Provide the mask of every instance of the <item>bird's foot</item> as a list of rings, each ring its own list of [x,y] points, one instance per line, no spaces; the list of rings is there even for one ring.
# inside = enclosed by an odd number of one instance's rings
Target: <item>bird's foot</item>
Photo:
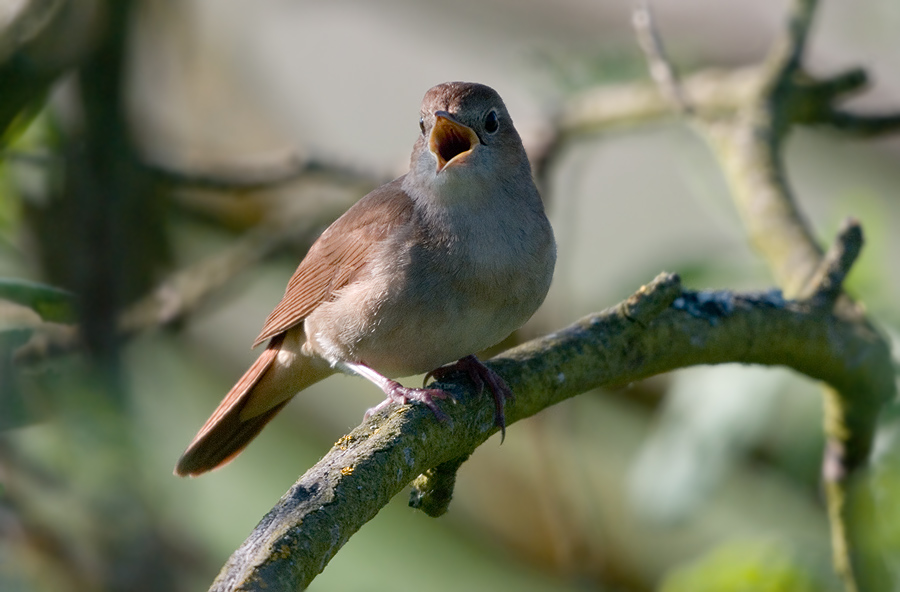
[[[423,385],[431,378],[439,381],[455,372],[465,372],[474,385],[480,395],[484,390],[486,385],[492,393],[495,406],[495,423],[501,430],[501,444],[505,438],[505,429],[506,425],[504,409],[505,401],[514,399],[514,394],[501,376],[486,366],[474,355],[469,355],[452,364],[440,367],[427,373],[424,378]]]
[[[453,398],[451,394],[441,389],[417,388],[405,387],[393,380],[386,380],[382,386],[387,398],[379,404],[366,411],[365,419],[373,414],[381,411],[394,403],[401,405],[414,401],[421,403],[428,407],[439,421],[448,421],[450,417],[437,406],[436,399]]]

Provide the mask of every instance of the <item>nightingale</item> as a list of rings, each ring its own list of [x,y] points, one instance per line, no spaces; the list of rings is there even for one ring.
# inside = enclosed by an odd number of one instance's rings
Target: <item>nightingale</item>
[[[547,295],[556,259],[555,240],[522,143],[504,103],[494,89],[477,83],[449,82],[428,89],[422,101],[419,123],[420,133],[414,145],[408,173],[368,193],[323,232],[309,250],[289,282],[284,297],[268,317],[253,347],[268,341],[265,350],[221,402],[178,461],[175,474],[195,476],[225,464],[235,457],[298,392],[338,371],[361,376],[379,386],[387,396],[384,402],[368,411],[367,415],[390,405],[415,401],[428,406],[439,420],[448,418],[435,401],[449,395],[440,389],[404,387],[393,379],[427,372],[425,381],[459,370],[467,372],[480,391],[486,385],[493,394],[496,423],[505,434],[504,401],[513,395],[503,379],[485,366],[473,355],[503,340],[531,317]]]

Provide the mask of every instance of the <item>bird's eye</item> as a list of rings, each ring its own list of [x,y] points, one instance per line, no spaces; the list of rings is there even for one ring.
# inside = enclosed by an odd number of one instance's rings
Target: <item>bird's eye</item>
[[[487,133],[492,134],[496,133],[499,128],[499,122],[498,117],[496,111],[492,110],[486,115],[484,122],[484,128]]]
[[[420,118],[419,122],[419,126],[422,134],[424,135],[425,131],[425,125],[424,118]]]

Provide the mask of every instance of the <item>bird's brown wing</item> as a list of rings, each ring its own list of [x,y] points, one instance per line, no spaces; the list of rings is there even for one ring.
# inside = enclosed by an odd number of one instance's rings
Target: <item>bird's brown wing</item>
[[[413,212],[413,201],[401,188],[403,176],[368,194],[331,225],[312,246],[289,282],[284,297],[268,317],[260,334],[254,342],[254,347],[302,322],[319,304],[329,301],[336,292],[353,281],[369,262],[374,252],[374,246],[384,239],[396,228],[409,222]]]

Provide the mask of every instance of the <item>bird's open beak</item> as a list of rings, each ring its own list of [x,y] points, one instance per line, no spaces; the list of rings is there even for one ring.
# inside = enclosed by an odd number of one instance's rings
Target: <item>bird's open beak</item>
[[[454,161],[462,160],[480,143],[480,139],[473,129],[456,121],[451,114],[445,111],[437,111],[436,120],[429,139],[429,149],[435,156],[437,160],[437,171],[440,172],[446,166]]]

